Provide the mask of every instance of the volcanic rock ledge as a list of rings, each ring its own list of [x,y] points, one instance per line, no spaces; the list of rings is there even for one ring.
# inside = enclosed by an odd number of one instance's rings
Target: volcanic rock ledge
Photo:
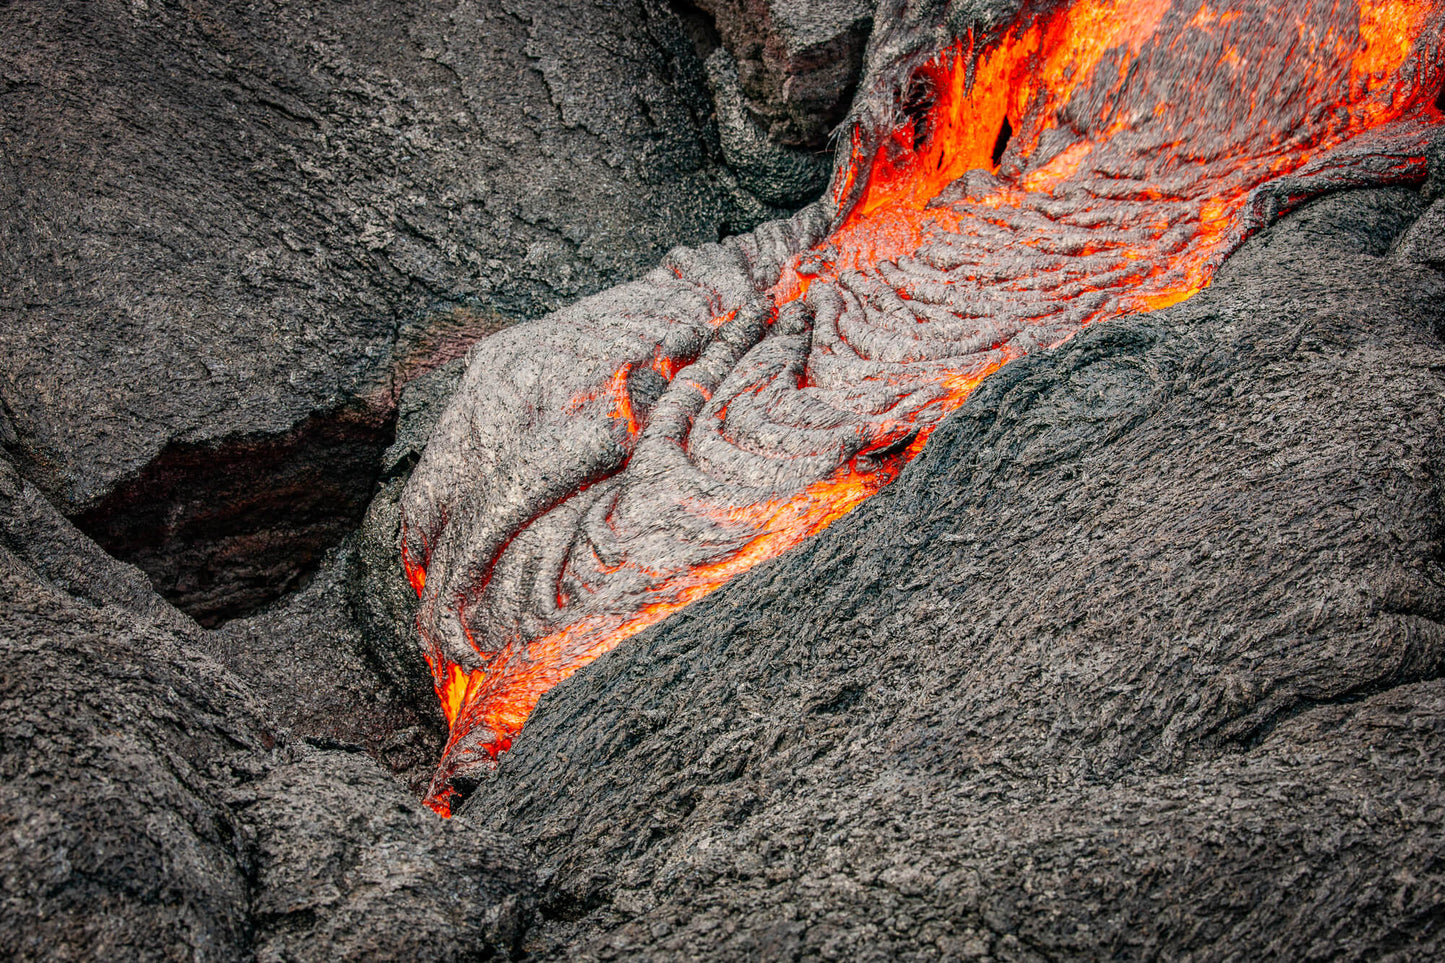
[[[1442,941],[1445,731],[1445,581],[1440,488],[1445,305],[1440,204],[1404,188],[1322,198],[1245,245],[1205,293],[1167,312],[1099,325],[1059,350],[1012,364],[983,384],[894,485],[798,551],[766,565],[604,657],[546,695],[499,771],[461,811],[521,840],[538,856],[547,885],[534,950],[544,958],[1037,959],[1070,958],[1436,958]]]
[[[846,116],[873,22],[874,4],[864,0],[697,0],[696,6],[710,17],[719,38],[737,62],[738,80],[750,114],[774,142],[785,147],[819,148],[825,145],[833,127]]]

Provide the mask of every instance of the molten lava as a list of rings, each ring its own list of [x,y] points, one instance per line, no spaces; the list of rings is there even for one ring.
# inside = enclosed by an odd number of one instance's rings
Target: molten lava
[[[648,277],[483,341],[404,496],[403,563],[423,602],[419,628],[452,734],[429,801],[445,813],[458,786],[506,749],[546,690],[628,637],[823,529],[893,480],[934,429],[992,371],[1033,350],[1056,346],[1096,320],[1173,305],[1205,287],[1222,260],[1247,236],[1284,210],[1329,188],[1423,179],[1427,141],[1443,119],[1433,103],[1441,82],[1442,14],[1427,0],[1300,0],[1287,5],[1242,0],[1040,0],[999,33],[967,37],[905,73],[905,83],[875,89],[897,107],[892,124],[853,127],[850,154],[834,178],[831,220],[817,208],[723,244],[676,251]]]

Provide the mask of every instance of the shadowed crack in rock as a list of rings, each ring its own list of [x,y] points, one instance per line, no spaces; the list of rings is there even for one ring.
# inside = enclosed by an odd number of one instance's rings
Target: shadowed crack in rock
[[[392,440],[391,416],[359,407],[312,418],[285,435],[200,444],[173,444],[147,465],[137,478],[122,485],[95,507],[77,517],[77,524],[113,555],[131,562],[147,572],[160,595],[207,627],[250,613],[300,586],[344,535],[356,527],[373,496],[381,467],[381,452]]]

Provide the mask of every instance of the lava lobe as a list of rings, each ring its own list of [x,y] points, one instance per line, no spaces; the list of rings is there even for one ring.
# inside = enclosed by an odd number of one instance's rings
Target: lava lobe
[[[1297,0],[1286,5],[1248,0],[1038,0],[1002,30],[968,35],[923,62],[904,63],[873,86],[852,129],[826,202],[743,237],[674,252],[648,276],[481,342],[404,495],[402,561],[421,598],[421,638],[452,733],[429,800],[439,811],[509,744],[545,690],[633,634],[827,526],[894,479],[939,423],[985,376],[1030,351],[1056,346],[1096,320],[1169,306],[1204,288],[1223,259],[1250,233],[1308,197],[1338,187],[1421,180],[1429,141],[1440,129],[1442,15],[1429,0]]]

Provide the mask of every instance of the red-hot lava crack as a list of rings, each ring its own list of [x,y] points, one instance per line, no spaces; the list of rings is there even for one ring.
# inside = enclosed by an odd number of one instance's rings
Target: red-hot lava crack
[[[1172,305],[1205,287],[1222,260],[1251,232],[1305,198],[1335,187],[1419,180],[1440,113],[1442,15],[1429,0],[1304,0],[1286,5],[1242,0],[1085,0],[1029,5],[1008,29],[965,39],[907,71],[890,125],[856,125],[828,205],[713,246],[675,251],[649,276],[482,342],[404,495],[403,562],[421,598],[420,633],[452,734],[432,789],[432,806],[446,813],[457,790],[508,746],[544,691],[624,639],[817,532],[889,483],[985,376],[1030,351],[1056,346],[1096,320]]]

